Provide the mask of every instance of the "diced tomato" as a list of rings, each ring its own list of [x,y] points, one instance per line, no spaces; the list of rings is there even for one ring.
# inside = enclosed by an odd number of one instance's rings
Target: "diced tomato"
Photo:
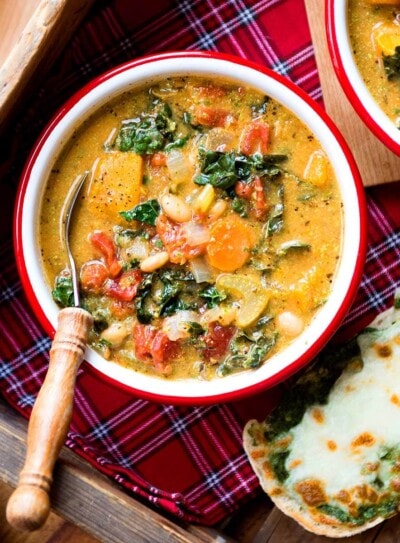
[[[243,181],[237,181],[235,185],[234,189],[237,196],[241,198],[248,199],[250,199],[253,191],[253,188],[251,183],[247,183]]]
[[[117,257],[117,252],[116,247],[111,238],[105,232],[99,231],[95,231],[90,235],[90,240],[94,247],[98,249],[104,258],[106,266],[108,270],[110,277],[114,278],[118,276],[122,270],[122,266]]]
[[[137,293],[138,287],[143,277],[142,273],[139,269],[135,269],[123,273],[117,279],[109,280],[104,284],[104,293],[112,298],[125,302],[129,302],[133,300]]]
[[[192,91],[194,95],[202,98],[213,99],[217,99],[227,95],[227,90],[221,86],[209,85],[201,85],[193,88]]]
[[[151,166],[158,167],[166,165],[166,157],[165,153],[164,153],[158,152],[160,153],[155,153],[151,156],[150,161]]]
[[[204,341],[206,346],[203,352],[204,358],[208,361],[219,361],[227,352],[231,341],[237,329],[233,326],[223,326],[215,322],[210,323],[208,331],[204,338]]]
[[[80,281],[82,289],[87,292],[91,292],[96,294],[100,293],[105,282],[109,278],[109,274],[107,269],[103,263],[99,261],[92,261],[84,264],[81,269],[80,274]]]
[[[193,122],[196,126],[198,124],[203,126],[212,127],[223,127],[227,124],[230,113],[225,110],[203,105],[198,105],[193,114]]]
[[[151,345],[157,330],[155,327],[148,325],[140,324],[136,324],[133,329],[133,337],[135,345],[135,355],[139,360],[144,361],[151,355]]]
[[[253,207],[255,216],[259,219],[264,219],[265,215],[269,208],[268,204],[265,197],[264,188],[261,180],[259,177],[255,177],[250,183],[246,183],[242,181],[237,182],[235,185],[235,192],[237,196],[253,202]]]
[[[151,349],[151,354],[153,361],[156,368],[162,371],[167,369],[167,363],[172,359],[176,357],[178,350],[178,343],[170,340],[166,334],[161,331],[157,331],[152,342]]]
[[[178,348],[178,343],[172,341],[161,331],[151,325],[135,324],[133,331],[133,337],[135,344],[135,355],[139,360],[147,363],[151,361],[154,365],[156,369],[165,374],[172,370],[169,364],[170,360],[177,356]]]
[[[206,244],[191,246],[188,244],[183,226],[168,219],[164,214],[160,214],[157,219],[156,224],[157,233],[164,244],[165,248],[168,252],[170,261],[177,264],[184,264],[188,260],[205,253],[206,248]]]
[[[250,155],[258,152],[262,154],[267,154],[269,145],[269,135],[270,129],[268,124],[260,121],[253,121],[250,125],[245,128],[241,137],[240,149],[243,154]]]
[[[255,209],[255,213],[257,218],[263,218],[268,210],[269,206],[268,205],[265,197],[264,188],[261,179],[257,176],[252,183],[254,190]]]
[[[135,308],[134,302],[130,301],[124,301],[116,299],[112,299],[110,302],[109,307],[111,314],[116,318],[121,320],[126,318],[134,314]]]

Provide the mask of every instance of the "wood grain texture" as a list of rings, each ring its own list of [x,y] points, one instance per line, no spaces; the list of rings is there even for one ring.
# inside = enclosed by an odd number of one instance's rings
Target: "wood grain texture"
[[[21,35],[26,25],[36,8],[39,0],[1,0],[0,5],[0,26],[2,33],[0,44],[0,66],[2,66]]]
[[[1,0],[0,5],[1,54],[0,73],[0,130],[4,130],[12,115],[17,109],[28,88],[32,92],[63,49],[76,28],[95,0]]]
[[[135,499],[126,492],[120,490],[116,484],[93,468],[64,446],[62,450],[54,472],[54,480],[51,491],[51,501],[54,512],[62,518],[87,532],[103,543],[144,543],[168,541],[170,543],[228,543],[235,540],[218,530],[205,527],[188,525],[168,518],[158,511]],[[15,487],[18,477],[18,473],[24,461],[27,423],[17,412],[4,403],[0,398],[0,479],[9,485]],[[33,534],[24,534],[28,543]],[[71,539],[69,543],[81,543],[80,540]],[[37,539],[35,543],[45,543],[45,539]],[[48,522],[55,522],[50,515]],[[21,539],[14,542],[19,543],[26,540]]]
[[[16,528],[29,531],[36,530],[44,524],[50,512],[49,492],[53,478],[53,468],[66,438],[71,420],[76,374],[84,356],[89,330],[93,322],[91,314],[81,308],[69,307],[59,311],[57,329],[50,352],[49,367],[43,384],[34,405],[28,427],[26,459],[19,480],[17,488],[10,498],[7,508],[7,518],[9,523]]]
[[[378,140],[360,119],[347,98],[337,78],[330,58],[325,28],[325,0],[305,0],[306,9],[313,42],[325,106],[326,110],[343,135],[351,150],[359,169],[363,182],[365,186],[375,185],[387,182],[400,180],[400,159]]]
[[[6,504],[10,496],[13,489],[0,480],[0,539],[1,543],[99,543],[99,540],[87,534],[81,529],[66,521],[54,513],[51,513],[45,525],[42,529],[29,533],[19,531],[10,526],[6,521],[5,512]]]

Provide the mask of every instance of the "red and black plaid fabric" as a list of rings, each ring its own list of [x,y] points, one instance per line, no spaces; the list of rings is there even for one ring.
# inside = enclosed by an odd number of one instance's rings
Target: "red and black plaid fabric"
[[[29,151],[40,131],[61,103],[89,79],[120,63],[144,54],[175,50],[213,50],[237,55],[270,67],[300,86],[316,100],[322,99],[303,0],[156,0],[145,2],[131,2],[127,0],[110,0],[97,2],[36,95],[30,98],[13,127],[0,141],[3,153],[0,165],[1,200],[0,287],[0,390],[7,401],[27,418],[46,373],[50,341],[39,325],[23,294],[16,269],[11,240],[11,213],[19,174]],[[232,513],[261,490],[242,449],[242,428],[248,418],[265,416],[279,395],[279,390],[275,389],[244,401],[228,404],[192,408],[160,405],[139,399],[104,381],[84,364],[77,378],[75,409],[67,445],[99,469],[121,484],[127,491],[146,499],[178,517],[205,524],[213,524]],[[391,303],[395,288],[400,282],[400,183],[367,190],[369,221],[369,246],[364,276],[357,297],[342,329],[354,333]]]

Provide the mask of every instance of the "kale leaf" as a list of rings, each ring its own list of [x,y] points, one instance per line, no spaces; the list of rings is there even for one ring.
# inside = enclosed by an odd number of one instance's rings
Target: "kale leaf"
[[[213,308],[217,306],[221,302],[226,299],[226,294],[217,290],[216,286],[211,285],[203,289],[198,295],[205,300],[208,308]]]
[[[159,272],[155,272],[146,275],[139,287],[135,302],[138,320],[143,324],[149,324],[152,320],[162,316],[166,316],[174,314],[178,311],[189,309],[197,309],[196,301],[198,293],[198,286],[191,273],[186,274],[174,269],[167,269]]]
[[[278,256],[285,256],[288,252],[297,251],[307,251],[311,250],[311,245],[300,240],[291,240],[281,244],[277,251]]]
[[[172,118],[172,111],[168,104],[157,99],[153,101],[152,108],[149,112],[144,112],[139,117],[123,121],[122,126],[116,139],[115,144],[119,150],[124,152],[131,151],[141,155],[152,154],[158,151],[166,150],[167,151],[175,147],[182,147],[186,142],[188,138],[181,135],[177,135],[177,124]]]
[[[400,77],[400,46],[397,46],[393,55],[382,55],[383,63],[385,71],[386,76],[388,80],[399,79]]]
[[[74,305],[73,289],[72,280],[71,276],[63,273],[56,278],[55,287],[52,291],[52,296],[56,303],[63,307],[73,307]]]
[[[211,185],[222,189],[226,189],[232,187],[239,179],[236,169],[235,162],[236,152],[231,152],[227,153],[216,151],[207,151],[202,148],[199,151],[201,163],[201,172],[194,180],[196,184],[200,185],[211,184]]]
[[[290,453],[289,449],[282,451],[277,451],[272,453],[269,457],[269,461],[272,469],[278,481],[282,483],[289,477],[289,473],[286,468],[285,464],[286,460]]]
[[[252,335],[245,332],[239,332],[231,342],[230,349],[232,354],[225,359],[219,367],[217,371],[218,375],[224,376],[238,369],[249,369],[259,367],[265,359],[268,353],[274,346],[277,338],[276,334],[268,334],[257,329]]]
[[[199,147],[199,155],[201,168],[201,172],[194,180],[196,184],[201,185],[210,184],[215,187],[227,190],[233,187],[237,181],[241,181],[250,182],[255,176],[273,179],[277,177],[282,173],[282,169],[277,165],[287,159],[287,155],[262,155],[258,153],[248,156],[242,155],[233,151],[227,152],[207,150],[203,147]]]
[[[341,522],[356,525],[361,525],[379,516],[386,518],[394,515],[397,510],[398,504],[398,500],[395,498],[390,498],[376,503],[359,505],[353,516],[346,512],[345,510],[338,506],[329,504],[328,503],[317,506],[318,510],[327,515],[336,518]]]
[[[238,197],[234,197],[231,204],[232,210],[238,214],[240,216],[244,218],[248,216],[249,212],[249,202],[246,200],[242,198]]]
[[[160,205],[156,199],[152,199],[137,205],[133,209],[126,211],[122,211],[118,213],[127,221],[137,220],[144,223],[149,224],[154,226],[157,218],[160,213],[161,209]]]

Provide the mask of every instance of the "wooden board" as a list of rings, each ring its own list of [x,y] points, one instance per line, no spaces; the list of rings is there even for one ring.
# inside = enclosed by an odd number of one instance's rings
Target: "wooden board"
[[[35,85],[46,72],[61,52],[74,31],[92,4],[94,0],[0,0],[0,30],[1,34],[0,47],[0,130],[4,128],[11,116],[15,112],[28,88],[30,92],[34,91]]]
[[[400,158],[393,153],[372,134],[356,113],[346,96],[337,78],[330,58],[325,28],[325,0],[305,0],[306,9],[314,47],[325,107],[330,116],[342,133],[350,148],[359,168],[364,185],[367,186],[400,180]]]

